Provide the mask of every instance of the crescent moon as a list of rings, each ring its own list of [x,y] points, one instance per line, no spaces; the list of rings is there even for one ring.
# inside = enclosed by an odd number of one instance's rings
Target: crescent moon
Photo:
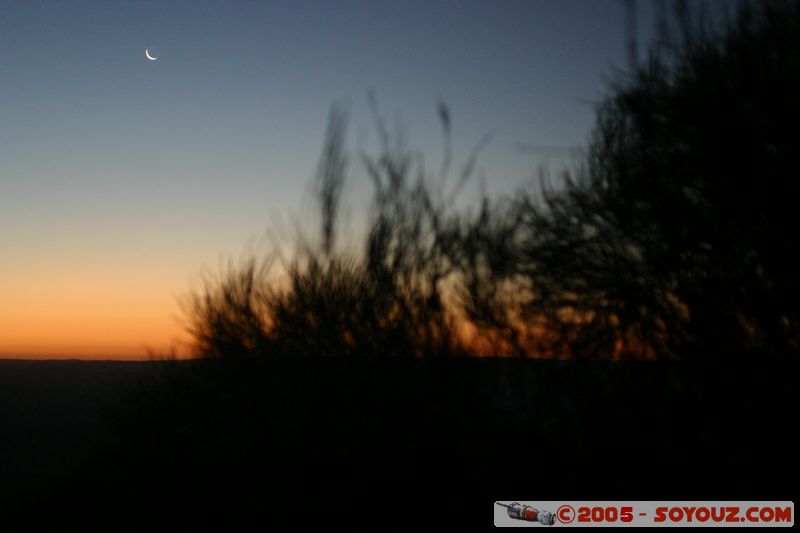
[[[151,56],[148,49],[145,50],[145,55],[148,60],[153,61],[155,61],[159,58]]]

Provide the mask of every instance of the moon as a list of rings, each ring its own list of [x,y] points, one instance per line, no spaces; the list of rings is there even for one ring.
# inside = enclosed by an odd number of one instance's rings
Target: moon
[[[158,58],[151,55],[148,49],[145,50],[145,55],[148,60],[152,61],[156,61]]]

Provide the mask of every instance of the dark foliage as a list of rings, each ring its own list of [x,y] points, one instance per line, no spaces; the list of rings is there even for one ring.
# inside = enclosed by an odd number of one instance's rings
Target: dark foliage
[[[337,108],[332,112],[315,189],[320,218],[320,241],[300,237],[291,259],[284,264],[252,257],[237,265],[232,264],[219,278],[209,278],[202,291],[190,296],[186,310],[197,353],[202,356],[233,359],[288,355],[395,356],[400,357],[458,355],[465,352],[458,334],[452,307],[446,304],[448,284],[455,273],[453,261],[458,249],[457,218],[451,207],[459,190],[473,173],[476,157],[485,140],[476,147],[451,191],[444,192],[450,157],[448,145],[445,163],[435,182],[426,175],[418,157],[404,147],[401,134],[390,134],[373,101],[376,127],[381,145],[378,156],[362,155],[362,161],[373,185],[373,201],[362,255],[353,258],[337,249],[338,212],[347,170],[345,147],[345,114]],[[445,138],[449,139],[449,113],[442,104],[440,112]]]
[[[744,5],[733,19],[717,27],[682,3],[676,3],[675,15],[660,22],[661,36],[644,64],[614,79],[611,95],[599,106],[597,123],[584,165],[565,176],[565,189],[542,188],[540,196],[525,190],[518,196],[511,218],[519,223],[486,242],[482,257],[498,256],[494,248],[502,244],[501,265],[488,265],[493,285],[508,283],[527,296],[512,303],[517,321],[499,322],[517,335],[536,324],[549,335],[540,336],[535,351],[558,356],[648,358],[783,355],[797,350],[800,342],[800,295],[794,229],[794,205],[800,192],[800,151],[794,125],[800,113],[800,2],[777,1]],[[465,291],[473,319],[491,325],[507,314],[508,299],[493,304],[479,289]]]
[[[322,219],[318,245],[301,244],[277,282],[253,260],[233,269],[193,299],[189,310],[199,355],[232,357],[292,354],[415,356],[472,353],[567,358],[698,358],[719,356],[784,355],[800,347],[800,263],[792,252],[800,152],[794,131],[800,91],[800,2],[787,0],[743,5],[732,19],[714,22],[682,1],[658,23],[659,37],[643,63],[615,76],[609,97],[598,106],[596,127],[583,160],[563,175],[563,185],[521,190],[512,200],[494,202],[484,197],[477,209],[457,208],[454,200],[473,173],[480,142],[448,191],[451,114],[443,104],[438,108],[446,147],[439,176],[431,176],[399,135],[390,135],[373,102],[379,153],[361,157],[374,191],[363,254],[352,258],[337,251],[337,214],[347,171],[344,112],[333,110],[315,190]]]

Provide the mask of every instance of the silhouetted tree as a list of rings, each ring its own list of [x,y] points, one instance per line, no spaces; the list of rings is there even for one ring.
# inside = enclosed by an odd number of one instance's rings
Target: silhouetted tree
[[[509,282],[526,296],[513,306],[518,319],[504,324],[518,334],[536,325],[543,333],[536,351],[585,357],[706,357],[747,353],[778,354],[797,349],[800,338],[800,296],[794,234],[800,152],[794,127],[800,111],[800,1],[743,3],[734,18],[720,25],[678,1],[671,19],[660,21],[660,37],[644,63],[614,79],[610,96],[599,106],[597,123],[584,165],[566,175],[563,189],[542,187],[540,196],[525,190],[515,201],[519,228],[506,230],[503,239],[508,267],[490,269],[494,285]],[[473,313],[476,320],[491,323],[499,308],[467,290],[468,309],[487,311]]]

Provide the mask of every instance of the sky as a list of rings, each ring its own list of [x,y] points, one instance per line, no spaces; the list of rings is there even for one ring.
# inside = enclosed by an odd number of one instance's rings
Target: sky
[[[621,0],[442,1],[438,0],[302,1],[71,1],[10,0],[0,3],[0,213],[0,357],[140,358],[186,343],[178,300],[198,285],[203,272],[216,271],[222,260],[238,257],[281,221],[303,221],[331,104],[338,103],[350,109],[349,147],[356,153],[374,146],[367,94],[372,91],[386,116],[399,119],[409,146],[420,149],[433,169],[441,159],[441,135],[435,105],[444,100],[452,114],[454,158],[462,163],[481,137],[491,133],[491,142],[481,155],[478,166],[492,195],[509,194],[550,161],[520,149],[520,143],[565,147],[585,146],[594,118],[594,105],[606,92],[605,81],[613,68],[625,66],[624,9]],[[349,208],[356,213],[370,185],[356,166],[346,187]],[[649,26],[648,4],[639,12],[642,26]],[[157,62],[145,58],[146,47],[158,54]]]

